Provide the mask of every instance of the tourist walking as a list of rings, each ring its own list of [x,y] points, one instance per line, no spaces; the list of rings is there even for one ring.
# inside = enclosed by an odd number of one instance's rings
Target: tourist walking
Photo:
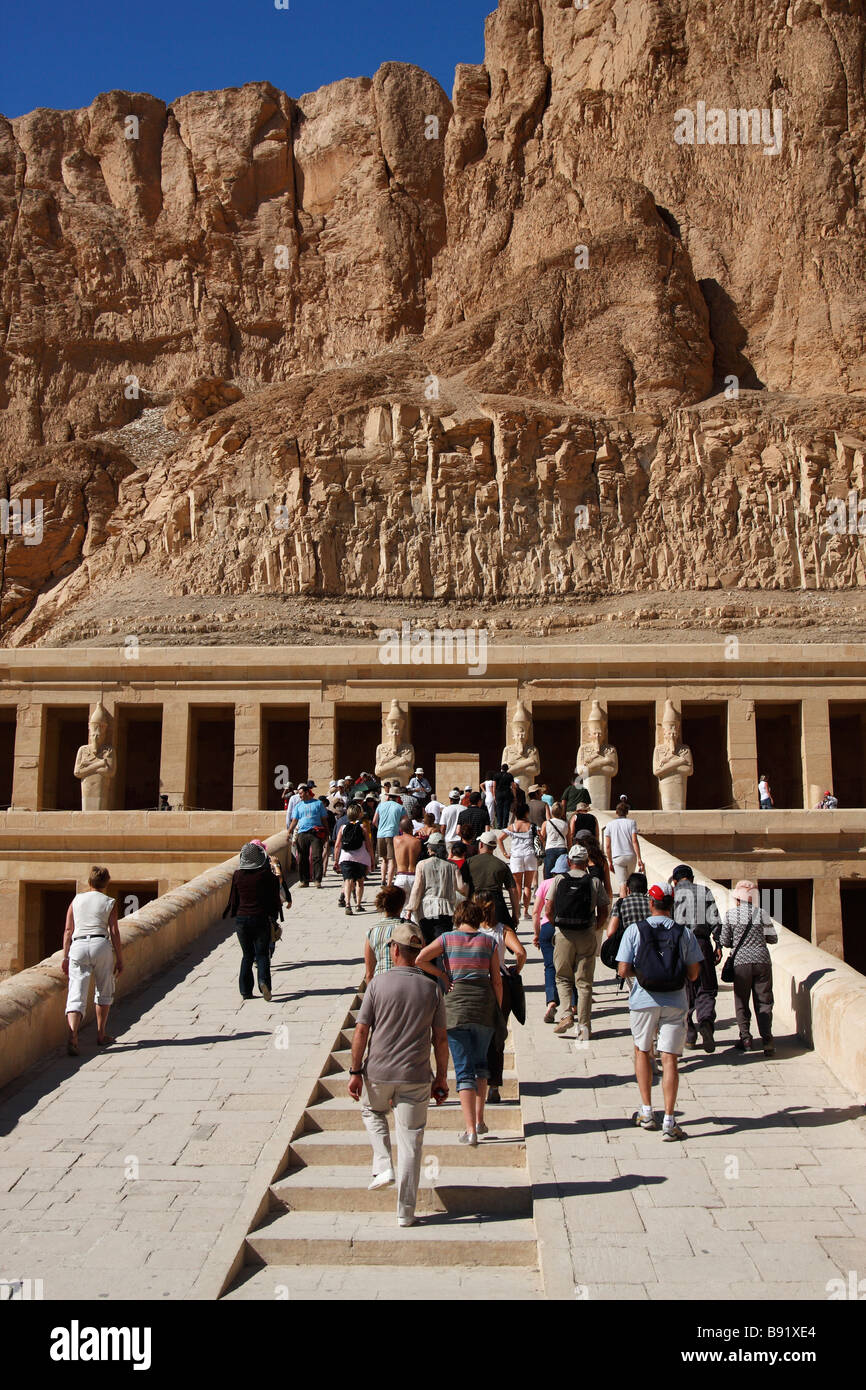
[[[772,1030],[774,997],[772,961],[767,946],[778,941],[774,920],[760,907],[757,884],[749,880],[740,880],[732,891],[736,906],[728,910],[720,931],[719,942],[721,947],[733,948],[726,965],[730,963],[733,975],[735,1010],[739,1033],[735,1047],[742,1051],[750,1051],[753,1045],[750,1004],[754,1006],[755,1016],[765,1055],[774,1055],[775,1047]]]
[[[686,979],[697,979],[702,959],[701,948],[688,928],[671,917],[674,901],[670,885],[656,885],[649,889],[650,917],[626,928],[617,955],[619,976],[636,979],[629,996],[630,1021],[635,1053],[635,1073],[641,1099],[641,1108],[631,1116],[634,1123],[647,1130],[659,1130],[658,1122],[652,1109],[651,1094],[653,1075],[651,1059],[656,1036],[662,1060],[662,1084],[664,1103],[662,1136],[665,1141],[684,1140],[687,1136],[676,1121],[675,1114],[679,1082],[678,1063],[685,1042],[687,1000]]]
[[[422,803],[422,809],[427,805],[432,795],[432,787],[429,781],[424,774],[424,769],[420,767],[415,769],[414,774],[407,784],[407,791],[415,794]]]
[[[394,1112],[397,1142],[397,1225],[405,1227],[414,1225],[424,1137],[431,1095],[440,1106],[447,1096],[448,1047],[445,1005],[438,987],[416,966],[422,943],[415,926],[400,922],[393,927],[390,941],[391,969],[374,977],[367,986],[353,1034],[348,1091],[353,1101],[363,1099],[362,1117],[373,1148],[371,1191],[393,1183],[395,1179],[388,1113]],[[435,1057],[436,1070],[431,1082],[430,1049]]]
[[[478,894],[474,899],[482,908],[483,916],[480,930],[493,938],[497,946],[502,992],[499,1017],[489,1046],[487,1060],[489,1072],[487,1100],[489,1104],[499,1104],[501,1100],[501,1087],[503,1083],[505,1045],[512,1005],[518,990],[522,990],[522,983],[514,977],[519,976],[526,961],[526,951],[513,928],[497,920],[496,901],[492,893]],[[515,965],[510,969],[506,962],[506,949],[515,956]],[[478,1134],[487,1133],[487,1126],[476,1125]]]
[[[519,911],[520,901],[516,882],[509,866],[495,853],[500,837],[498,832],[489,829],[480,838],[478,844],[478,854],[472,857],[465,866],[472,893],[493,892],[497,900],[497,912],[498,920],[516,927],[519,921]]]
[[[506,834],[510,839],[509,867],[514,877],[518,899],[522,903],[524,915],[529,920],[533,881],[538,869],[538,858],[534,848],[535,829],[530,818],[528,805],[524,798],[521,790],[517,788],[511,817],[506,830],[498,834],[498,845],[503,851]]]
[[[115,991],[115,975],[123,972],[123,959],[115,898],[105,893],[110,881],[110,872],[105,866],[93,866],[88,877],[88,890],[74,896],[67,911],[64,931],[62,969],[68,980],[66,1004],[67,1054],[79,1057],[79,1029],[86,1010],[91,975],[95,976],[95,1005],[97,1025],[97,1047],[108,1047],[116,1040],[107,1033],[108,1018]]]
[[[430,942],[444,931],[451,928],[457,903],[469,893],[463,882],[458,867],[448,859],[444,838],[437,831],[427,838],[428,858],[418,861],[407,907],[418,923],[425,944]]]
[[[472,844],[473,852],[479,838],[490,826],[489,816],[481,794],[478,790],[470,793],[468,806],[460,811],[457,822],[458,830],[467,844]],[[468,839],[463,832],[467,826],[471,833]]]
[[[568,827],[562,802],[555,802],[540,829],[540,836],[544,849],[543,874],[545,879],[550,879],[556,860],[567,851]]]
[[[689,927],[701,947],[703,956],[700,972],[696,980],[688,979],[686,983],[688,999],[686,1049],[695,1050],[698,1046],[697,1038],[700,1033],[705,1052],[712,1053],[715,1049],[715,1031],[718,984],[716,969],[722,954],[719,944],[722,922],[713,894],[706,886],[694,883],[694,873],[690,865],[678,864],[671,873],[671,882],[674,892],[674,920]]]
[[[457,826],[458,820],[463,809],[460,804],[460,792],[458,788],[453,788],[449,794],[449,804],[443,809],[440,819],[443,834],[449,853],[453,844],[459,837]]]
[[[515,784],[507,764],[503,763],[499,772],[495,778],[495,805],[496,827],[503,830],[507,825],[510,817]]]
[[[242,954],[239,976],[239,989],[243,1000],[253,999],[253,961],[255,965],[260,994],[268,1002],[271,998],[270,950],[272,919],[279,918],[281,907],[280,884],[272,871],[266,851],[259,845],[250,842],[241,847],[239,865],[232,875],[229,898],[222,916],[235,919],[235,927]]]
[[[774,808],[774,801],[766,773],[761,773],[758,786],[760,810],[768,810]]]
[[[334,854],[334,862],[343,879],[343,896],[346,915],[353,915],[353,901],[355,911],[364,912],[363,899],[366,877],[372,868],[374,860],[372,840],[369,827],[362,817],[362,810],[359,803],[353,802],[347,810],[346,823],[339,828]]]
[[[431,827],[425,831],[423,839],[414,833],[412,823],[405,815],[400,821],[399,832],[393,839],[393,847],[395,867],[394,886],[402,888],[407,898],[413,889],[416,868],[429,835],[434,832]]]
[[[372,817],[372,822],[376,835],[376,853],[381,863],[382,882],[388,886],[393,883],[396,869],[393,840],[399,829],[401,821],[407,812],[399,792],[392,787],[391,797],[386,801],[379,804]]]
[[[650,916],[651,904],[647,891],[647,879],[644,873],[634,872],[627,880],[621,895],[613,899],[606,934],[606,938],[616,938],[615,945],[618,951],[620,942],[627,928],[637,922],[645,920]]]
[[[568,872],[568,857],[563,851],[552,867],[552,873],[543,879],[536,892],[533,910],[533,943],[541,952],[544,970],[544,981],[546,1008],[543,1021],[547,1024],[555,1024],[558,998],[554,960],[554,927],[547,914],[546,900],[555,875]],[[572,1004],[576,1003],[576,996],[573,995]]]
[[[598,882],[588,871],[588,851],[581,845],[574,845],[568,852],[568,872],[555,878],[547,894],[546,912],[554,927],[554,962],[561,1013],[554,1030],[559,1035],[566,1034],[574,1025],[573,992],[576,984],[578,997],[578,1040],[584,1042],[591,1039],[592,994],[597,946],[596,929],[606,915],[606,910],[600,906],[602,890]]]
[[[484,1112],[489,1078],[488,1053],[502,999],[502,986],[496,940],[480,931],[485,916],[479,903],[471,902],[458,905],[454,915],[454,927],[426,946],[418,955],[417,964],[451,987],[445,999],[448,1043],[454,1067],[465,1127],[459,1138],[459,1143],[477,1146],[479,1129],[485,1134]],[[446,970],[439,969],[434,963],[442,955]]]
[[[570,816],[578,809],[579,799],[579,793],[584,789],[582,776],[575,770],[573,779],[563,791],[560,797],[566,816]]]
[[[484,803],[488,813],[490,827],[494,826],[496,822],[495,800],[496,794],[496,781],[494,775],[489,775],[483,780],[481,788],[484,799]]]
[[[323,872],[323,845],[330,830],[325,807],[313,794],[314,783],[304,784],[300,790],[300,799],[295,807],[288,829],[289,837],[297,831],[297,844],[299,887],[309,888],[311,876],[317,889],[321,889]]]
[[[611,874],[616,875],[618,889],[621,891],[629,876],[636,868],[640,873],[645,871],[640,849],[636,823],[630,816],[628,803],[621,797],[616,807],[615,818],[606,825],[604,832],[604,843]]]
[[[380,920],[372,925],[367,934],[365,941],[365,983],[369,983],[372,978],[392,968],[390,945],[394,926],[400,921],[406,899],[406,895],[403,889],[396,886],[381,888],[375,899],[375,906],[380,915]]]
[[[569,823],[569,845],[573,843],[578,833],[582,830],[589,831],[595,839],[599,839],[599,829],[597,817],[591,811],[591,799],[589,791],[582,787],[577,790],[576,797],[576,806]]]
[[[593,836],[589,830],[578,830],[573,843],[583,846],[587,850],[588,858],[588,869],[591,875],[596,879],[603,890],[604,902],[600,902],[600,911],[604,912],[605,918],[609,912],[612,896],[611,881],[609,867],[605,854],[598,840]]]

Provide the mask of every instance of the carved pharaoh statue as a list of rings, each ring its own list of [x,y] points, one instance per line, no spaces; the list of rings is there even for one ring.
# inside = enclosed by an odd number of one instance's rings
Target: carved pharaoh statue
[[[511,726],[511,742],[503,749],[502,762],[507,765],[514,779],[525,792],[538,779],[540,772],[540,757],[537,749],[532,743],[532,717],[522,702],[518,700]]]
[[[693,757],[690,749],[681,742],[681,730],[680,721],[672,703],[669,699],[665,706],[662,724],[662,742],[655,747],[653,758],[653,772],[659,781],[661,809],[667,811],[684,810],[686,806],[687,780],[693,773]]]
[[[607,716],[598,701],[593,701],[588,722],[588,736],[581,744],[578,750],[576,765],[578,773],[583,778],[594,807],[599,810],[610,810],[610,783],[619,771],[617,750],[607,742]]]
[[[391,781],[399,780],[405,788],[413,774],[415,763],[414,746],[405,740],[406,726],[406,714],[395,699],[384,721],[384,738],[376,750],[375,773],[378,778]]]
[[[88,743],[78,748],[73,774],[81,781],[83,811],[111,809],[111,783],[116,771],[116,761],[115,752],[109,740],[110,718],[100,699],[91,715],[88,726],[89,732]]]

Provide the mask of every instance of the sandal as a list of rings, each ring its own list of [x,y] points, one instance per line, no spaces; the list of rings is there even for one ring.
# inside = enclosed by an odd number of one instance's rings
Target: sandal
[[[67,1055],[71,1057],[76,1057],[80,1055],[79,1046],[70,1039],[67,1042]]]
[[[103,1047],[110,1046],[116,1042],[116,1038],[108,1035],[106,1035],[101,1039],[97,1036],[97,1047]]]
[[[558,1004],[555,1000],[547,1006],[543,1021],[546,1024],[553,1024],[555,1021]]]

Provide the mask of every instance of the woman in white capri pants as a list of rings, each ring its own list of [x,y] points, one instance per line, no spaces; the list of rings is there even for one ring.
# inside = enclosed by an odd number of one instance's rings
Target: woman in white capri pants
[[[616,873],[618,887],[621,895],[629,877],[636,867],[639,872],[644,872],[644,866],[641,854],[635,821],[629,816],[629,805],[622,797],[616,807],[616,818],[607,824],[604,831],[605,849],[611,874]]]
[[[86,1007],[91,973],[95,978],[95,991],[98,1047],[110,1046],[116,1039],[107,1035],[106,1028],[110,1007],[114,997],[114,975],[123,969],[121,946],[115,899],[104,892],[110,880],[108,868],[93,866],[89,876],[90,890],[76,895],[68,908],[64,935],[62,968],[69,980],[66,1011],[68,1033],[66,1050],[70,1056],[79,1056],[78,1033]]]

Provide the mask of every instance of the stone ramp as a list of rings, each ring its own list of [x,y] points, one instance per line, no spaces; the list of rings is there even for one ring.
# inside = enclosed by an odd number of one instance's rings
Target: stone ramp
[[[517,1077],[513,1069],[513,1052],[508,1043],[501,1104],[487,1107],[488,1133],[474,1150],[457,1142],[463,1123],[452,1070],[449,1066],[450,1099],[441,1107],[431,1106],[425,1138],[416,1227],[399,1228],[396,1223],[396,1194],[394,1186],[370,1193],[371,1149],[359,1106],[347,1096],[349,1053],[346,1047],[361,1003],[359,996],[349,1014],[304,1117],[302,1131],[292,1143],[285,1174],[270,1186],[270,1212],[246,1240],[248,1265],[226,1297],[230,1299],[319,1298],[326,1289],[343,1298],[427,1299],[433,1287],[438,1298],[535,1298],[541,1296],[537,1248]]]

